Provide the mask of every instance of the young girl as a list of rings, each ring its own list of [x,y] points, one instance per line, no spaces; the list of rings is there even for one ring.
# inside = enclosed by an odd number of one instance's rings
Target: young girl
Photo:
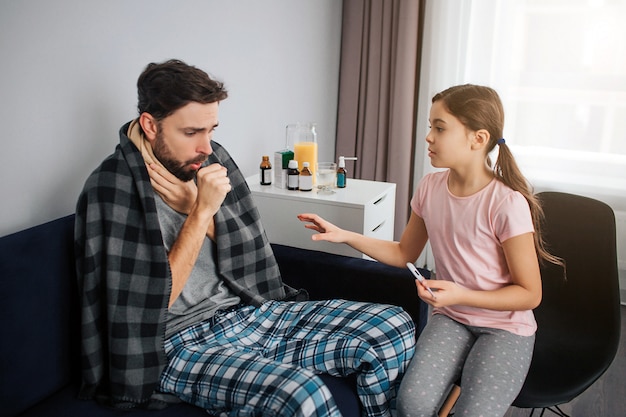
[[[463,85],[449,88],[433,97],[429,120],[431,127],[426,139],[432,166],[447,169],[426,175],[420,182],[411,201],[412,214],[399,242],[383,241],[341,229],[314,214],[299,215],[308,228],[318,232],[311,239],[345,243],[379,261],[400,267],[417,259],[429,238],[435,260],[437,279],[421,284],[416,281],[418,296],[433,307],[433,315],[418,340],[415,354],[399,388],[397,404],[399,417],[435,416],[451,385],[461,377],[462,390],[456,406],[456,416],[503,416],[523,385],[532,357],[536,324],[532,310],[542,301],[539,259],[559,263],[558,259],[547,253],[542,242],[540,226],[542,211],[527,182],[520,172],[503,137],[504,112],[499,96],[492,88],[473,85]],[[498,160],[492,168],[489,154],[498,145]]]

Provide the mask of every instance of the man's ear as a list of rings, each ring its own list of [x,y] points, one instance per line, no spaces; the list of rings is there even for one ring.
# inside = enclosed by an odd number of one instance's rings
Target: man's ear
[[[146,138],[149,142],[153,142],[157,135],[158,131],[158,123],[154,117],[150,114],[144,111],[139,118],[139,122]]]
[[[486,147],[489,142],[490,137],[490,133],[485,129],[481,129],[477,131],[476,130],[472,144],[472,148],[475,149],[481,149],[485,147]]]

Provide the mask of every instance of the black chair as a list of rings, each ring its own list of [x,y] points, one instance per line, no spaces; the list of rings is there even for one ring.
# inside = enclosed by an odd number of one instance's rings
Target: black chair
[[[532,408],[531,417],[536,409],[549,410],[560,416],[567,416],[558,406],[569,402],[589,388],[610,366],[618,348],[620,336],[620,304],[616,244],[616,233],[614,213],[610,207],[600,201],[576,195],[556,192],[538,193],[545,213],[545,240],[551,253],[564,259],[566,263],[566,277],[562,268],[549,264],[542,266],[543,299],[541,305],[534,310],[538,325],[534,354],[525,383],[513,405],[519,408]]]
[[[527,378],[513,405],[519,408],[532,409],[530,416],[538,409],[542,409],[541,416],[548,410],[563,417],[568,415],[558,406],[569,402],[589,388],[607,369],[614,359],[620,341],[620,304],[616,241],[616,231],[614,213],[608,205],[593,199],[571,194],[556,192],[543,192],[538,194],[545,214],[544,238],[550,252],[564,260],[566,264],[565,275],[562,267],[547,263],[541,267],[543,294],[542,302],[534,311],[538,326],[533,357]],[[460,389],[456,384],[438,416],[447,416],[460,394]]]

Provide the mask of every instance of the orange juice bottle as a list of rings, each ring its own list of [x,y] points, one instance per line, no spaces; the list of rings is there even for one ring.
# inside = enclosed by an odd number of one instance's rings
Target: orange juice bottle
[[[302,163],[305,161],[309,162],[309,167],[312,176],[315,180],[315,171],[317,163],[318,151],[318,146],[317,142],[309,141],[304,142],[298,142],[294,144],[294,159],[298,161],[300,171],[303,167]]]

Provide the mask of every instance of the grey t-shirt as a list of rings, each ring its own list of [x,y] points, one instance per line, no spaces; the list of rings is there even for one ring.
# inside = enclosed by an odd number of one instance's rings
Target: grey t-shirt
[[[238,304],[242,301],[232,291],[219,276],[217,272],[215,256],[216,252],[214,243],[206,236],[195,265],[181,293],[168,310],[166,325],[166,338],[186,327],[196,324],[213,316],[217,310],[224,309]],[[156,202],[160,226],[166,249],[169,253],[187,216],[177,212],[167,205],[157,194],[155,198]]]

